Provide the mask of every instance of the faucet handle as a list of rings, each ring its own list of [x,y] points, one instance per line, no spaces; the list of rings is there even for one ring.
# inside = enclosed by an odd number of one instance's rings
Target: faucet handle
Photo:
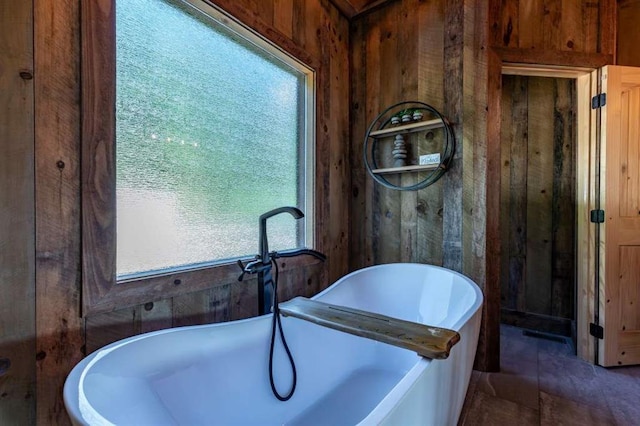
[[[245,266],[241,260],[237,260],[237,265],[241,268],[242,272],[238,278],[238,281],[242,281],[245,274],[254,274],[270,268],[271,266],[270,261],[265,264],[260,256],[256,256],[255,259],[249,262]]]
[[[241,270],[241,274],[239,275],[238,280],[239,282],[243,281],[244,275],[248,272],[245,270],[245,266],[239,258],[237,261],[237,264]]]

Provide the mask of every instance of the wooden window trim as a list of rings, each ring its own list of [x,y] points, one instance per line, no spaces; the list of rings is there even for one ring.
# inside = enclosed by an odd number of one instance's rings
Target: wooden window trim
[[[115,115],[116,85],[115,0],[90,0],[81,2],[81,24],[82,80],[81,84],[82,116],[81,132],[82,136],[81,174],[82,222],[82,316],[110,311],[151,301],[171,298],[182,294],[203,290],[236,281],[240,271],[236,263],[226,263],[195,269],[175,271],[138,279],[116,282],[116,242]],[[250,19],[254,31],[315,71],[316,75],[321,75],[320,63],[309,55],[292,41],[263,23]],[[319,262],[307,255],[287,260],[287,268],[304,268]],[[324,223],[323,210],[315,203],[316,226],[314,240],[318,249],[322,251],[319,224]],[[315,168],[316,192],[324,172]],[[323,148],[316,142],[315,150],[316,158]],[[230,16],[229,19],[242,22]]]

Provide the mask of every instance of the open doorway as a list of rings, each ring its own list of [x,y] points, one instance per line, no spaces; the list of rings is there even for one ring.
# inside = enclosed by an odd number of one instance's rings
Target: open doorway
[[[501,320],[505,323],[545,333],[574,337],[576,264],[576,185],[577,113],[576,79],[506,74],[502,76],[501,167]]]

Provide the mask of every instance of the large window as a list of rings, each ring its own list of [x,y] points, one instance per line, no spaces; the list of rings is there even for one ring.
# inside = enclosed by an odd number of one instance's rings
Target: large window
[[[312,197],[310,192],[313,169],[309,160],[313,141],[310,130],[312,75],[308,69],[238,25],[227,26],[220,23],[218,12],[200,2],[196,3],[201,9],[179,0],[116,0],[116,124],[117,276],[123,279],[251,255],[258,252],[258,216],[268,210],[285,205],[296,206],[306,213],[305,220],[295,220],[288,215],[280,215],[269,222],[269,242],[272,249],[284,249],[312,245]]]
[[[240,272],[233,259],[251,257],[258,253],[258,218],[264,212],[282,206],[296,206],[306,214],[302,221],[283,214],[269,220],[268,235],[271,250],[316,246],[313,240],[315,219],[314,72],[288,53],[309,61],[307,53],[286,41],[279,48],[203,0],[107,0],[82,2],[82,237],[83,315],[101,312],[184,294],[235,281]],[[308,260],[295,260],[300,267]]]

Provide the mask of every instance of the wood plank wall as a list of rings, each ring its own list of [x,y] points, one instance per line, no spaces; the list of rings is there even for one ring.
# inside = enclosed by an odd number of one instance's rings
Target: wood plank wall
[[[587,60],[589,55],[601,55],[610,57],[612,62],[615,51],[616,6],[615,0],[577,0],[573,1],[549,0],[491,0],[491,46],[495,48],[507,49],[511,55],[519,56],[524,60],[514,61],[545,64],[552,61],[578,62]]]
[[[399,261],[414,261],[447,265],[463,271],[476,280],[485,291],[484,320],[478,352],[479,369],[496,369],[498,365],[500,304],[501,246],[501,224],[499,215],[487,213],[500,211],[500,191],[494,183],[500,181],[500,118],[502,61],[591,67],[613,62],[615,50],[615,0],[588,0],[572,2],[535,0],[530,1],[504,0],[451,2],[397,0],[356,18],[351,25],[352,181],[350,260],[352,269],[370,264]],[[362,144],[367,125],[383,107],[415,96],[455,118],[456,136],[460,137],[456,162],[461,168],[434,186],[412,194],[399,194],[374,184],[364,171],[362,160]],[[402,10],[411,10],[413,16],[405,16]],[[407,41],[409,33],[416,41]],[[455,99],[462,92],[462,102]]]
[[[486,2],[477,1],[443,1],[397,0],[355,19],[351,26],[351,197],[350,266],[354,269],[373,264],[396,262],[418,262],[445,266],[466,273],[483,287],[485,283],[485,251],[484,216],[472,213],[485,211],[485,193],[481,188],[486,182],[483,162],[486,146],[482,126],[486,124],[485,115],[475,110],[486,111],[486,98],[475,94],[475,83],[486,84],[482,78],[477,79],[486,63],[482,52],[486,53]],[[388,189],[376,183],[367,175],[363,162],[363,143],[368,125],[382,110],[394,103],[411,100],[422,101],[438,109],[452,122],[456,139],[456,154],[451,170],[434,185],[416,192],[402,192]],[[497,368],[498,346],[495,339],[489,348],[481,342],[479,352],[479,369]],[[425,176],[409,174],[394,178],[404,186],[417,182]],[[499,308],[499,293],[493,290],[486,302]],[[497,317],[489,321],[494,335],[498,332]]]
[[[502,253],[501,262],[501,283],[503,320],[543,331],[562,331],[567,334],[571,329],[549,328],[563,323],[544,319],[541,315],[570,320],[574,319],[575,242],[575,164],[576,146],[575,123],[575,80],[504,75],[503,80],[502,105],[501,208],[500,212]],[[529,317],[516,314],[535,314]]]
[[[615,64],[629,66],[640,66],[640,49],[637,48],[640,43],[640,31],[637,30],[637,26],[640,19],[640,0],[618,0],[618,14],[617,37],[617,60]]]
[[[17,0],[0,2],[0,15],[3,19],[0,28],[0,113],[0,287],[2,291],[0,298],[0,424],[7,425],[33,423],[35,416],[35,366],[33,360],[35,356],[35,307],[33,303],[35,286],[34,234],[35,230],[34,207],[34,122],[33,38],[32,31],[33,3]]]
[[[352,96],[352,146],[351,155],[352,177],[352,215],[361,219],[352,222],[350,260],[351,270],[373,264],[407,261],[421,262],[441,265],[443,261],[443,180],[428,188],[415,192],[391,190],[374,183],[364,170],[362,146],[367,127],[380,111],[397,102],[416,100],[429,104],[442,112],[444,107],[444,1],[424,2],[416,0],[401,0],[352,22],[351,76]],[[402,175],[402,185],[406,186],[425,176]]]
[[[175,326],[215,322],[248,317],[257,314],[256,280],[213,282],[208,290],[191,292],[187,289],[179,296],[81,319],[80,228],[80,6],[80,0],[36,1],[32,2],[9,1],[0,5],[0,50],[2,54],[0,66],[0,160],[2,213],[2,239],[0,262],[4,293],[0,303],[0,424],[64,425],[69,423],[62,401],[62,385],[70,369],[86,354],[112,341],[143,332]],[[268,38],[304,50],[317,66],[317,154],[319,220],[318,247],[328,255],[328,261],[301,268],[293,258],[281,261],[281,299],[287,299],[295,295],[312,295],[348,271],[348,174],[349,94],[348,61],[349,23],[329,2],[322,0],[215,0],[221,7]]]

